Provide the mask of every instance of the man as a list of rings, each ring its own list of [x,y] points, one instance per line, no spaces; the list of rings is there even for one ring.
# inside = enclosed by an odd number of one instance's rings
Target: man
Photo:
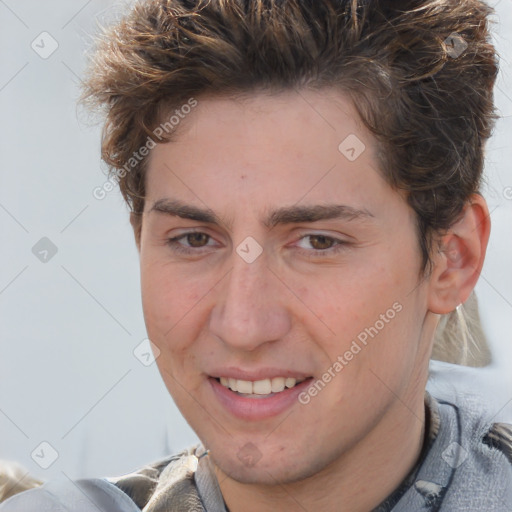
[[[79,510],[104,510],[309,511],[504,511],[512,509],[512,429],[492,422],[480,404],[439,402],[425,392],[434,335],[440,316],[448,314],[469,298],[482,268],[490,229],[489,212],[479,191],[484,145],[492,130],[496,59],[486,31],[489,8],[477,0],[451,1],[231,0],[144,0],[102,38],[86,81],[86,98],[107,109],[102,154],[128,203],[140,258],[143,310],[164,384],[203,444],[123,477],[44,486],[11,499],[0,510],[37,510],[37,504]]]

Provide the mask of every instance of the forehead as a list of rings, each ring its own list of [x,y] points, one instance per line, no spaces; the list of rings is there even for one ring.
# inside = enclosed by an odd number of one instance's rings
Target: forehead
[[[234,97],[198,97],[196,107],[183,117],[172,142],[157,145],[151,152],[146,181],[147,196],[154,202],[165,197],[164,190],[173,191],[173,196],[198,206],[225,207],[231,200],[247,201],[254,206],[259,202],[275,205],[290,205],[305,201],[317,204],[322,202],[337,203],[341,200],[357,209],[364,209],[365,197],[378,195],[384,200],[382,192],[391,193],[391,188],[383,179],[375,157],[375,140],[362,123],[351,100],[338,91],[327,89],[319,91],[305,90],[284,92],[277,94],[258,93]]]
[[[207,95],[197,98],[197,105],[189,114],[185,115],[179,127],[178,140],[186,135],[188,138],[201,135],[203,131],[209,131],[214,139],[219,130],[236,134],[235,139],[240,143],[251,145],[264,141],[271,147],[276,140],[272,136],[279,135],[280,144],[297,139],[298,134],[296,130],[299,126],[304,136],[313,137],[317,142],[321,137],[329,141],[334,134],[336,139],[349,129],[359,132],[362,137],[370,136],[363,125],[351,99],[343,92],[330,88],[324,89],[299,89],[276,92],[262,91],[244,92],[231,95]],[[237,131],[242,127],[246,128],[242,131]]]

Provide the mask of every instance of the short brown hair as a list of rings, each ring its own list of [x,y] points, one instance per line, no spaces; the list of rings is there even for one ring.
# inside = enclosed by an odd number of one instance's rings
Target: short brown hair
[[[233,95],[262,91],[272,93],[290,89],[336,87],[351,97],[364,123],[377,138],[382,172],[390,186],[404,191],[416,215],[424,270],[429,261],[434,233],[443,231],[455,222],[471,195],[479,190],[483,165],[483,146],[491,132],[494,120],[493,87],[497,72],[497,60],[493,46],[489,43],[488,18],[491,10],[484,2],[476,0],[281,0],[148,0],[137,2],[131,11],[100,38],[85,82],[84,99],[107,109],[101,156],[114,172],[118,172],[153,133],[163,116],[195,96],[222,94]],[[120,190],[133,212],[141,213],[144,207],[144,177],[147,157],[119,176]]]

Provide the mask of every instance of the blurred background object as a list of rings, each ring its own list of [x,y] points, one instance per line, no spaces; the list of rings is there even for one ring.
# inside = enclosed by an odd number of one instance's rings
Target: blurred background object
[[[16,462],[1,460],[0,458],[0,503],[21,492],[37,487],[42,484],[42,482],[30,476],[29,472]]]

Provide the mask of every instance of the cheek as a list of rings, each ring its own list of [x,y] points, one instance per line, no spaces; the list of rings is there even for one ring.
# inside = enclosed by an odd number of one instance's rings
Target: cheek
[[[198,324],[197,320],[201,312],[202,299],[208,291],[206,283],[187,278],[175,268],[169,266],[156,264],[142,264],[141,269],[141,284],[143,311],[148,334],[161,341],[175,339],[179,332],[181,340],[186,327],[190,328],[194,323]]]
[[[198,301],[201,296],[201,282],[178,266],[158,259],[151,260],[148,256],[147,261],[143,260],[141,264],[141,286],[144,300],[155,307],[164,309],[172,305],[171,309],[177,311],[188,304],[192,304]]]
[[[304,302],[311,305],[311,309],[339,336],[356,334],[357,330],[366,327],[369,322],[373,323],[383,313],[390,308],[401,294],[400,284],[392,275],[389,270],[385,271],[373,266],[368,266],[359,270],[353,267],[347,272],[332,273],[322,287],[316,287],[303,294]]]
[[[361,354],[356,357],[361,362],[368,357],[380,358],[383,362],[387,361],[401,346],[415,335],[411,328],[418,324],[411,323],[410,318],[414,318],[417,323],[417,307],[415,294],[409,294],[418,280],[406,267],[402,273],[398,264],[395,268],[382,263],[360,269],[352,268],[350,273],[340,273],[333,276],[321,289],[317,287],[306,292],[301,289],[305,303],[311,305],[318,318],[329,328],[328,335],[323,338],[326,351],[332,359],[350,349],[355,340],[362,348]],[[314,318],[308,321],[306,315],[306,322],[319,321]]]

